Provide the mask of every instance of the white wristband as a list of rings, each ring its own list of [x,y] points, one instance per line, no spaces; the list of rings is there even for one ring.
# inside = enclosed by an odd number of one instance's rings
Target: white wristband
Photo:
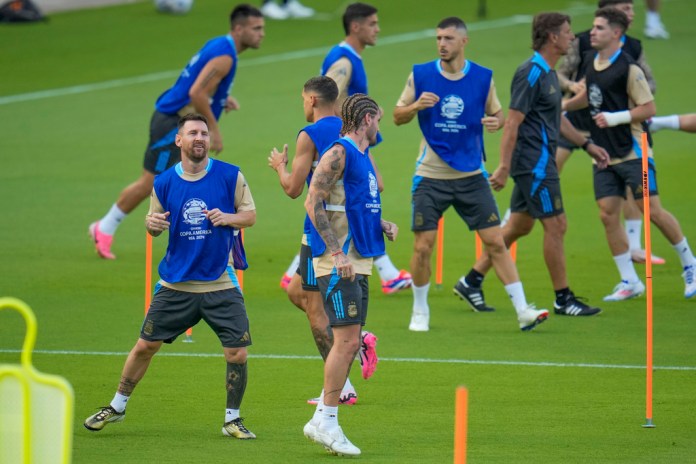
[[[619,125],[625,124],[629,124],[632,118],[629,109],[624,111],[614,112],[605,112],[603,113],[609,127],[613,127]]]

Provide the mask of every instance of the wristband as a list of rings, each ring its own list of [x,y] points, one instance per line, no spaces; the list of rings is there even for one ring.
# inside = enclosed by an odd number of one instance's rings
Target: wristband
[[[594,143],[594,141],[589,137],[588,137],[581,147],[586,152],[589,145]]]
[[[333,253],[331,253],[331,256],[334,257],[344,252],[342,250],[338,250],[340,251],[337,251]]]
[[[603,113],[609,127],[613,127],[624,124],[629,124],[632,119],[629,109],[624,111],[614,112],[605,112]]]

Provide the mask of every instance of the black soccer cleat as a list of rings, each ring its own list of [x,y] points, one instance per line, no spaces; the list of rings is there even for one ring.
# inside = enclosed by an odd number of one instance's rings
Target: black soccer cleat
[[[453,289],[454,294],[458,296],[461,299],[467,301],[471,308],[476,312],[491,312],[495,311],[495,308],[486,305],[482,288],[472,287],[466,284],[465,279],[460,279],[455,285]]]
[[[601,309],[597,307],[591,307],[583,302],[584,298],[580,297],[577,297],[571,292],[570,296],[563,305],[559,305],[556,301],[554,304],[554,311],[557,315],[580,316],[592,316],[601,313]]]

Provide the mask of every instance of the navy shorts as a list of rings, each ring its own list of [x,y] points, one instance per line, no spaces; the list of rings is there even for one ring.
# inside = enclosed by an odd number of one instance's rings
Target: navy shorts
[[[173,115],[168,115],[155,111],[152,116],[150,124],[150,138],[148,146],[145,152],[143,165],[144,169],[156,175],[159,174],[180,161],[181,157],[180,149],[175,144],[175,138],[178,131],[178,122],[180,118],[177,114]]]
[[[338,275],[333,274],[325,276],[318,277],[318,284],[322,297],[325,311],[328,317],[331,326],[365,325],[368,306],[369,289],[367,276],[358,274],[352,282],[348,279],[342,279]]]
[[[296,272],[301,278],[302,288],[306,291],[311,291],[318,292],[319,288],[317,284],[317,279],[314,271],[311,247],[305,244],[301,245],[299,266]]]
[[[482,174],[458,179],[446,180],[423,177],[417,177],[414,186],[412,197],[412,232],[436,230],[439,220],[447,209],[452,205],[471,230],[478,230],[500,225],[500,218],[498,208],[487,180]]]
[[[633,193],[634,200],[643,198],[643,183],[642,159],[635,159],[612,165],[604,169],[600,170],[593,166],[593,174],[595,198],[597,200],[607,197],[614,196],[626,197],[627,186]],[[658,189],[656,179],[656,170],[653,162],[648,162],[648,178],[650,188],[649,195],[652,196],[658,195]]]
[[[194,326],[202,319],[212,328],[220,340],[223,347],[230,348],[237,348],[251,345],[251,340],[248,321],[243,296],[238,288],[228,289],[213,292],[201,293],[183,292],[160,286],[155,293],[150,307],[142,325],[140,337],[148,341],[162,341],[166,343],[171,343],[189,328]]]
[[[559,179],[548,179],[536,180],[532,174],[516,176],[513,178],[515,185],[511,195],[510,208],[512,212],[525,212],[536,219],[557,216],[564,213],[564,211]]]

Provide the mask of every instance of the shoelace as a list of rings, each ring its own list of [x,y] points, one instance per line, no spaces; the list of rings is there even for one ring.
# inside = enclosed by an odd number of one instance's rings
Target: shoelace
[[[694,266],[692,265],[685,268],[685,280],[687,284],[688,285],[689,285],[693,284],[694,280],[695,274]]]
[[[100,412],[95,416],[95,419],[100,421],[105,419],[109,416],[113,414],[119,414],[110,406],[106,406],[108,407],[102,407]]]
[[[232,421],[231,422],[236,425],[239,430],[245,433],[250,433],[248,429],[246,428],[242,422],[243,420],[243,418],[239,418]]]

